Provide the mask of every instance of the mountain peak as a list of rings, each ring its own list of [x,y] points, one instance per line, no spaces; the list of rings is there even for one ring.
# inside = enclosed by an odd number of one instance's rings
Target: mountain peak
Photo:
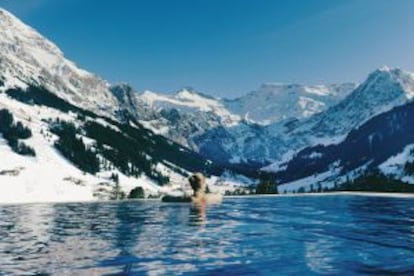
[[[198,91],[191,87],[184,87],[184,88],[178,91],[175,95],[176,98],[183,99],[191,99],[191,100],[195,98],[203,98],[211,100],[216,100],[216,98]]]
[[[389,74],[398,75],[396,76],[407,73],[409,72],[405,71],[398,67],[390,67],[386,65],[383,65],[374,71],[373,73],[385,74]]]
[[[392,68],[385,66],[377,69],[370,74],[367,79],[362,85],[366,88],[370,88],[370,90],[375,91],[380,88],[388,87],[387,91],[390,93],[391,89],[390,90],[391,85],[400,87],[401,93],[403,93],[406,97],[410,99],[414,97],[414,74],[410,72],[403,70],[399,68]]]
[[[129,95],[137,93],[134,89],[133,87],[126,83],[119,83],[121,84],[112,85],[109,89],[118,100],[122,99],[129,96],[127,95]]]
[[[177,97],[189,95],[198,95],[198,93],[194,88],[190,87],[185,87],[181,89],[176,92],[175,94]]]
[[[63,54],[57,46],[39,34],[36,30],[22,22],[22,21],[6,10],[1,8],[0,9],[0,34],[1,32],[0,40],[3,44],[8,46],[8,50],[12,50],[17,51],[21,47],[36,46],[37,48],[41,48],[51,54],[59,56],[62,56]],[[14,45],[14,47],[10,47],[10,45]]]
[[[126,92],[135,91],[133,87],[129,84],[125,82],[121,82],[123,83],[118,83],[110,86],[110,90],[122,90]]]
[[[388,72],[392,70],[392,68],[388,67],[390,66],[384,65],[380,67],[376,70],[384,72]]]
[[[383,66],[379,68],[373,71],[373,72],[369,74],[368,79],[372,79],[380,77],[387,77],[391,78],[395,80],[402,77],[407,76],[408,72],[401,70],[403,69],[398,68],[394,68],[386,66]]]

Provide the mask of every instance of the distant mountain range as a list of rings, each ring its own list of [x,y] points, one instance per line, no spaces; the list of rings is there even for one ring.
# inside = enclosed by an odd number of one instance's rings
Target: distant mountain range
[[[414,183],[411,168],[414,135],[410,123],[414,85],[414,74],[401,70],[384,67],[373,71],[362,84],[350,83],[308,86],[295,84],[264,84],[258,89],[236,99],[221,99],[209,96],[190,88],[183,89],[174,94],[166,94],[149,91],[139,92],[127,84],[112,85],[94,74],[78,68],[74,63],[66,59],[58,47],[5,10],[0,9],[0,109],[8,125],[0,140],[0,182],[7,182],[14,189],[0,197],[0,201],[72,200],[121,197],[137,187],[142,187],[147,195],[165,192],[182,186],[187,175],[193,171],[202,171],[209,175],[210,183],[234,183],[243,179],[246,185],[263,173],[271,174],[279,184],[279,192],[311,191],[315,188],[333,189],[372,172],[407,183]],[[30,128],[30,137],[15,135],[14,129]],[[33,149],[35,155],[22,155],[26,146]],[[18,194],[22,195],[18,200],[10,194]],[[13,118],[12,122],[7,121],[9,112]],[[229,184],[225,189],[235,188]]]
[[[344,99],[356,86],[355,84],[347,83],[338,85],[326,85],[313,86],[270,84],[262,85],[259,89],[239,98],[231,100],[225,99],[220,99],[205,95],[190,88],[183,89],[172,95],[150,92],[138,93],[125,84],[112,87],[120,101],[127,103],[128,109],[137,112],[136,116],[141,123],[156,133],[161,134],[200,153],[207,158],[217,161],[236,163],[243,162],[252,162],[264,164],[277,158],[281,154],[280,149],[275,151],[271,144],[278,138],[274,129],[279,128],[285,125],[290,126],[299,120],[304,120],[329,108]]]

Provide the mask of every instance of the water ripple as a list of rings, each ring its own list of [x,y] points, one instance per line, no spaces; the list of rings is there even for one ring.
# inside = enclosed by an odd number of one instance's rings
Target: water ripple
[[[0,275],[91,275],[147,274],[151,275],[184,274],[219,275],[229,273],[233,275],[252,275],[293,274],[414,274],[414,200],[402,198],[339,196],[316,196],[312,197],[286,197],[238,198],[226,199],[220,206],[208,206],[205,210],[186,204],[165,204],[155,201],[140,201],[0,206]]]

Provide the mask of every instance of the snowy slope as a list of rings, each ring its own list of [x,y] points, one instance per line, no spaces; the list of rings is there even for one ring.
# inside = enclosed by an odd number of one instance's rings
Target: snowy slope
[[[407,183],[414,184],[414,176],[407,173],[405,167],[408,162],[413,163],[414,161],[414,144],[409,144],[399,153],[392,156],[380,165],[378,166],[382,173],[386,175],[398,178]]]
[[[292,120],[304,119],[314,114],[322,112],[345,97],[355,88],[354,84],[306,86],[298,85],[287,85],[265,84],[257,91],[252,92],[242,97],[232,100],[214,98],[188,88],[171,95],[164,94],[147,91],[135,97],[136,110],[141,110],[144,102],[148,109],[156,110],[161,116],[153,116],[149,119],[145,119],[143,115],[149,112],[140,112],[140,122],[147,127],[158,133],[201,153],[208,158],[220,161],[229,161],[233,163],[245,162],[251,160],[262,162],[267,159],[277,158],[277,153],[270,145],[274,144],[275,137],[272,133],[274,124],[282,125]]]
[[[211,109],[200,109],[198,114],[182,114],[184,123],[177,127],[170,122],[174,120],[174,113],[161,113],[158,107],[150,105],[143,101],[134,89],[126,85],[111,86],[105,81],[93,74],[79,68],[72,62],[66,59],[58,47],[8,12],[0,8],[0,109],[7,108],[14,116],[16,121],[21,122],[32,130],[33,136],[24,142],[36,150],[36,157],[21,156],[12,151],[5,140],[1,138],[0,182],[9,183],[6,190],[0,197],[0,202],[56,201],[105,199],[115,186],[112,174],[118,175],[120,188],[125,193],[138,186],[143,187],[147,195],[167,192],[173,188],[173,182],[187,183],[186,175],[192,173],[184,168],[198,168],[205,159],[155,134],[160,133],[185,145],[187,133],[194,133],[194,129],[205,129],[211,126],[211,122],[217,125],[219,119],[212,110],[221,115],[227,112],[210,100]],[[77,134],[87,146],[96,149],[97,141],[84,135],[86,131],[82,128],[86,121],[95,120],[98,124],[120,132],[118,138],[116,133],[113,139],[134,139],[134,143],[144,142],[149,144],[139,153],[146,156],[148,162],[142,169],[146,174],[132,176],[128,173],[124,173],[102,155],[98,155],[101,165],[99,172],[94,175],[83,172],[59,153],[54,146],[54,142],[57,138],[51,131],[51,122],[57,119],[72,122],[83,132]],[[183,91],[177,94],[179,101],[195,105],[201,98],[193,98],[193,92]],[[156,184],[158,176],[171,178],[172,184],[162,187]],[[155,131],[153,133],[143,130],[140,123]],[[116,154],[120,154],[120,149],[105,146]],[[122,133],[119,127],[125,124],[122,128],[130,133]],[[202,119],[198,121],[193,120],[194,116]],[[158,159],[161,153],[165,160]],[[176,161],[185,167],[170,162]],[[100,118],[90,112],[104,116]],[[166,129],[166,133],[162,133],[162,128]]]
[[[95,175],[88,174],[78,169],[55,149],[53,145],[56,138],[49,130],[48,120],[54,118],[76,122],[76,114],[70,114],[42,106],[30,106],[11,99],[4,94],[0,94],[0,109],[7,109],[11,111],[16,121],[20,121],[32,130],[33,136],[24,142],[35,149],[36,157],[30,157],[19,155],[11,150],[4,139],[0,139],[0,181],[2,188],[0,195],[0,203],[44,202],[97,200],[94,194],[104,182],[113,184],[107,176],[114,172],[120,175],[120,186],[127,193],[136,186],[141,186],[148,192],[157,193],[161,188],[152,181],[144,177],[140,179],[128,177],[117,171],[105,172]]]
[[[4,139],[0,139],[0,182],[15,187],[0,195],[0,202],[13,202],[16,194],[20,195],[19,201],[72,200],[87,200],[96,199],[97,190],[111,186],[111,173],[118,173],[122,189],[127,192],[137,186],[142,186],[149,193],[155,194],[179,188],[186,182],[185,175],[189,172],[168,159],[161,160],[153,167],[153,171],[171,177],[171,187],[159,187],[147,176],[134,177],[128,176],[113,168],[101,171],[95,175],[84,173],[62,156],[53,146],[55,136],[50,133],[48,119],[62,118],[81,126],[85,122],[80,119],[86,111],[114,119],[87,117],[120,132],[120,136],[131,138],[129,133],[121,133],[120,124],[124,123],[147,137],[133,141],[147,143],[148,152],[144,152],[149,160],[157,157],[148,153],[157,151],[150,144],[165,146],[165,157],[180,156],[176,161],[188,166],[186,159],[198,161],[208,159],[222,163],[248,163],[256,167],[267,165],[266,170],[281,172],[289,168],[289,162],[302,156],[312,161],[324,158],[323,153],[313,150],[338,145],[345,154],[350,148],[347,138],[375,117],[412,102],[414,95],[414,74],[399,69],[381,68],[375,71],[360,85],[348,84],[304,86],[300,85],[264,84],[258,90],[233,100],[215,98],[187,88],[172,95],[150,92],[137,93],[132,87],[124,84],[112,86],[95,75],[79,68],[72,62],[66,59],[61,51],[52,43],[5,10],[0,9],[0,108],[8,108],[17,119],[32,129],[34,135],[27,142],[37,153],[36,157],[24,157],[12,152]],[[42,105],[45,95],[34,101],[22,99],[9,91],[29,93],[33,87],[40,88],[83,110],[78,114],[72,109],[59,108],[60,102],[53,98],[53,105]],[[297,179],[293,179],[295,188],[316,179],[320,181],[345,175],[329,174],[337,167],[335,161],[321,162],[321,169]],[[412,161],[401,147],[402,154],[385,161],[389,156],[381,156],[383,171],[402,175],[401,167]],[[212,177],[209,182],[235,182],[225,177],[219,179]],[[359,163],[351,170],[356,170],[367,164],[347,159],[351,163]],[[84,142],[92,146],[97,142],[84,135]],[[201,156],[190,151],[182,145],[199,152]],[[408,146],[406,141],[398,146]],[[153,131],[148,133],[142,126]],[[396,163],[396,158],[405,162]],[[393,156],[399,152],[392,151]]]
[[[120,109],[123,113],[131,115],[144,126],[156,133],[164,136],[182,145],[198,151],[198,147],[193,138],[205,132],[206,130],[222,126],[230,126],[236,124],[241,118],[228,112],[218,100],[202,94],[190,89],[185,89],[178,92],[174,95],[161,94],[148,91],[140,94],[131,87],[124,84],[111,86],[111,91],[118,100],[120,105]]]
[[[411,101],[414,88],[413,74],[397,69],[392,69],[384,67],[372,72],[364,82],[357,87],[353,84],[307,86],[272,84],[263,85],[260,89],[234,100],[226,100],[216,99],[191,90],[184,90],[174,95],[164,95],[148,91],[138,96],[140,101],[145,103],[148,107],[155,108],[161,116],[141,121],[145,126],[199,152],[208,158],[235,163],[243,162],[274,163],[266,169],[277,170],[287,157],[303,148],[319,144],[327,145],[340,143],[352,129],[356,128],[374,116]]]
[[[338,104],[324,112],[313,117],[306,121],[293,131],[299,133],[310,131],[317,137],[331,137],[345,135],[352,129],[358,127],[371,118],[377,115],[388,111],[397,106],[402,105],[411,101],[414,95],[414,74],[398,69],[391,69],[387,67],[383,67],[371,73],[368,77],[365,82],[360,85],[346,98]]]
[[[296,114],[299,118],[288,118],[266,125],[261,125],[248,120],[242,120],[236,125],[228,127],[218,127],[209,129],[194,139],[203,155],[233,162],[271,162],[265,169],[271,171],[278,171],[295,153],[304,148],[320,144],[324,145],[337,144],[343,141],[350,132],[375,116],[388,111],[395,107],[411,102],[413,96],[414,84],[413,74],[399,69],[392,69],[384,67],[372,72],[365,81],[348,94],[343,100],[312,116],[304,119],[304,113]],[[316,95],[322,94],[328,90],[311,90]],[[294,112],[294,105],[288,104],[291,110],[285,113]],[[269,103],[271,101],[263,101],[262,104]],[[270,91],[277,88],[271,86]],[[310,93],[304,89],[302,93]],[[296,102],[288,100],[291,104]],[[299,93],[293,93],[293,95],[299,95]]]
[[[192,172],[183,168],[197,168],[204,159],[189,151],[161,137],[142,129],[139,122],[158,133],[162,127],[167,128],[168,133],[167,137],[177,137],[185,146],[186,142],[183,137],[195,129],[205,129],[218,122],[227,115],[232,120],[238,120],[210,98],[201,104],[202,97],[188,90],[182,91],[176,95],[177,100],[191,106],[197,114],[182,113],[184,123],[179,127],[174,127],[174,113],[160,112],[158,107],[143,101],[134,89],[126,85],[111,86],[97,76],[79,68],[72,62],[66,59],[58,47],[5,10],[0,9],[0,109],[8,109],[14,116],[15,122],[20,122],[32,131],[32,136],[23,142],[35,150],[37,156],[31,157],[16,154],[0,135],[0,181],[3,187],[0,199],[1,203],[22,202],[71,201],[105,199],[110,198],[116,187],[113,175],[117,175],[120,190],[127,195],[135,187],[142,187],[147,195],[157,195],[175,190],[178,182],[180,188],[187,183],[186,176]],[[130,139],[139,146],[140,142],[149,144],[144,148],[135,150],[146,157],[148,162],[141,168],[134,168],[146,172],[137,175],[119,167],[103,156],[103,152],[97,153],[97,141],[87,135],[84,124],[91,120],[100,125],[114,130],[112,139],[121,140]],[[61,121],[72,122],[79,128],[79,135],[87,147],[95,151],[100,163],[99,172],[93,175],[80,170],[78,165],[66,159],[53,145],[58,138],[51,130],[53,124],[57,119]],[[170,178],[170,184],[162,187],[157,185],[160,176]],[[112,158],[116,160],[113,154],[122,154],[122,149],[102,145],[107,149],[112,151]],[[208,179],[211,186],[220,178],[215,177]],[[96,116],[90,112],[114,119],[115,121]],[[170,162],[172,159],[185,167]],[[194,116],[202,119],[194,122]],[[122,133],[120,127],[129,133]],[[165,161],[158,157],[164,155]],[[132,168],[132,160],[128,167]],[[205,104],[210,108],[203,108]]]
[[[188,162],[188,168],[197,165],[185,160],[191,157],[197,161],[204,162],[203,159],[183,148],[179,148],[170,141],[166,140],[138,127],[129,127],[128,133],[122,133],[122,124],[115,124],[110,120],[99,117],[84,115],[91,113],[65,112],[42,105],[34,105],[21,102],[10,97],[4,93],[0,93],[0,110],[7,109],[13,114],[15,122],[20,122],[32,131],[32,137],[23,141],[35,150],[37,156],[33,157],[20,155],[14,152],[0,134],[0,181],[2,188],[0,195],[0,203],[47,202],[100,200],[110,199],[116,187],[116,183],[111,176],[117,175],[120,191],[127,195],[133,188],[142,187],[146,196],[158,196],[178,190],[189,190],[187,176],[193,172],[159,157],[162,153],[173,160],[180,159],[184,165]],[[111,129],[121,137],[111,136],[111,139],[119,139],[125,137],[132,139],[141,133],[150,136],[139,141],[155,144],[154,148],[146,147],[147,153],[146,160],[153,160],[150,174],[157,173],[169,178],[169,182],[161,187],[153,177],[148,176],[146,171],[138,175],[123,172],[119,167],[97,150],[97,140],[87,132],[85,125],[89,122],[94,122],[104,127]],[[57,120],[74,123],[80,130],[78,135],[88,147],[93,149],[100,161],[100,170],[95,174],[91,174],[79,169],[76,164],[66,159],[54,145],[59,137],[51,130]],[[223,192],[234,189],[234,184],[228,182],[228,177],[211,176],[207,181],[212,189]],[[112,150],[116,154],[117,148],[104,144],[104,148]],[[215,189],[216,182],[220,183],[220,189]],[[131,161],[129,167],[133,166]]]
[[[349,133],[377,115],[390,111],[392,108],[406,104],[412,101],[414,88],[414,74],[398,69],[392,69],[384,67],[371,73],[365,81],[343,100],[325,111],[300,122],[294,122],[293,127],[285,127],[281,128],[279,124],[268,125],[268,129],[280,142],[276,145],[284,155],[290,150],[297,151],[303,148],[320,144],[324,145],[337,144],[343,141]],[[281,162],[275,162],[275,164],[267,168],[270,170],[278,170]],[[279,154],[277,157],[282,158]]]
[[[256,91],[251,92],[244,96],[233,100],[226,100],[225,104],[228,109],[234,113],[250,121],[265,125],[272,123],[276,123],[280,121],[293,118],[300,119],[307,118],[313,115],[321,112],[345,98],[357,85],[350,83],[327,85],[322,85],[308,86],[293,84],[289,85],[285,84],[268,84],[264,84]]]
[[[140,95],[140,99],[150,106],[160,109],[176,109],[186,113],[193,112],[211,112],[221,118],[225,126],[232,126],[243,119],[250,122],[265,125],[292,118],[302,119],[323,111],[345,98],[357,85],[349,83],[335,85],[317,85],[313,86],[274,84],[264,84],[257,90],[235,99],[220,99],[205,95],[190,88],[184,89],[173,95],[169,95],[147,91]]]
[[[190,88],[186,88],[173,95],[169,95],[151,92],[152,91],[146,91],[140,95],[140,99],[152,107],[158,110],[168,110],[175,109],[183,113],[190,113],[194,114],[205,113],[211,113],[215,115],[223,125],[230,126],[236,124],[241,118],[236,114],[231,113],[223,104],[220,100],[200,93]]]
[[[409,183],[414,183],[414,157],[413,153],[414,129],[412,122],[414,115],[414,102],[409,102],[403,105],[395,107],[370,119],[350,132],[343,141],[337,144],[312,146],[304,149],[295,154],[277,173],[277,177],[283,189],[287,187],[291,190],[300,187],[306,188],[305,184],[309,186],[318,182],[331,183],[335,182],[338,184],[346,182],[348,178],[369,173],[374,173],[376,177],[383,173],[382,180],[387,177]],[[394,183],[396,188],[409,190],[414,188]],[[324,179],[314,180],[314,175],[325,175]]]
[[[36,84],[44,87],[58,96],[72,103],[95,112],[109,116],[113,115],[118,106],[115,98],[109,90],[109,86],[107,82],[92,74],[84,70],[80,69],[72,62],[67,60],[58,47],[38,33],[32,28],[26,25],[7,11],[0,8],[0,71],[2,76],[2,80],[6,88],[15,87],[24,87],[28,84]]]

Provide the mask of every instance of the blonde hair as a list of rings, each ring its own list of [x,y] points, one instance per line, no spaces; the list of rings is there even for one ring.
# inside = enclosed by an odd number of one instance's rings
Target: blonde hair
[[[204,193],[206,189],[205,180],[205,178],[203,174],[198,172],[199,173],[195,173],[191,176],[188,179],[193,190],[196,192],[200,190],[202,190]]]

